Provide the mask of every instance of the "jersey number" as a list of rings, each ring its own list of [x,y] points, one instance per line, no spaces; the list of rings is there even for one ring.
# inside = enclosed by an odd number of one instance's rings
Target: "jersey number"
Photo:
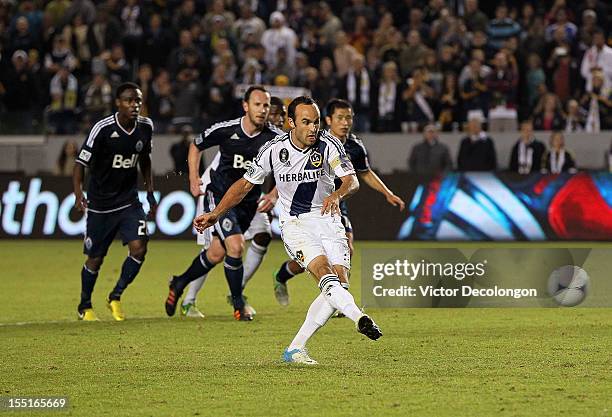
[[[146,223],[144,220],[140,220],[139,222],[138,233],[139,236],[145,236],[147,233],[146,227]]]

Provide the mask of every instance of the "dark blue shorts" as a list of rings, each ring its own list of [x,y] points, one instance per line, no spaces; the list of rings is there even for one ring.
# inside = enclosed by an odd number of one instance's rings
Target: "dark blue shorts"
[[[257,202],[249,203],[241,202],[239,205],[229,210],[224,216],[220,217],[218,221],[213,227],[213,234],[219,237],[223,241],[229,236],[237,234],[243,234],[247,231],[256,212],[257,208]],[[206,191],[204,198],[204,212],[211,212],[218,204],[222,200],[210,191]]]
[[[118,232],[121,237],[123,245],[135,240],[148,240],[148,236],[146,222],[146,216],[140,203],[135,203],[129,207],[116,212],[106,213],[95,213],[91,211],[87,211],[87,220],[86,233],[84,243],[84,253],[90,257],[98,257],[105,256],[113,240]]]
[[[341,203],[340,201],[341,220],[344,227],[346,233],[352,233],[353,231],[352,225],[348,215],[348,207],[345,201],[342,201]]]

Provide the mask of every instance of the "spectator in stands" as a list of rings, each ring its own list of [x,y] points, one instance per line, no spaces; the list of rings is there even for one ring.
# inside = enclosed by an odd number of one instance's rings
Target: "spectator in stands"
[[[567,12],[565,8],[560,8],[556,11],[556,15],[555,23],[549,25],[546,29],[546,40],[552,40],[553,34],[556,30],[560,29],[565,34],[565,38],[570,44],[573,43],[577,35],[578,30],[575,24],[569,21],[568,20]]]
[[[557,96],[553,93],[546,93],[540,100],[534,111],[534,126],[536,130],[544,130],[548,131],[555,130],[561,130],[564,126],[564,119],[560,102]]]
[[[54,174],[58,176],[72,176],[74,166],[79,148],[77,143],[73,140],[66,140],[63,145],[55,167]]]
[[[108,72],[108,78],[111,84],[115,88],[120,84],[129,80],[131,75],[131,66],[126,59],[123,46],[120,43],[112,46],[110,53],[103,54]]]
[[[93,57],[97,56],[105,52],[110,52],[112,46],[120,42],[121,42],[121,29],[120,24],[116,17],[111,14],[108,6],[104,4],[98,7],[96,18],[94,23],[88,26],[88,35],[87,35],[90,51]]]
[[[83,120],[88,130],[97,122],[110,113],[112,109],[113,90],[110,84],[104,74],[99,73],[94,75],[93,80],[84,88],[83,97],[84,111]]]
[[[488,90],[491,97],[491,101],[489,105],[489,131],[507,131],[516,129],[517,112],[516,111],[516,89],[518,85],[518,67],[514,56],[505,50],[499,52],[495,55],[494,68],[485,81]]]
[[[255,42],[260,42],[263,34],[266,29],[266,24],[261,18],[255,15],[248,0],[241,0],[238,4],[240,17],[234,23],[232,27],[233,37],[240,42],[244,42],[248,33],[252,33]]]
[[[91,61],[93,57],[91,51],[87,37],[89,28],[85,23],[81,15],[78,14],[73,17],[71,24],[65,25],[62,34],[65,39],[69,40],[71,48],[75,55],[76,63],[75,76],[88,78],[91,73]]]
[[[184,64],[186,55],[194,52],[199,55],[201,54],[194,45],[192,35],[190,31],[186,29],[179,32],[179,45],[171,51],[168,59],[167,68],[173,76],[177,74],[180,69]]]
[[[604,79],[604,85],[608,86],[612,85],[612,48],[606,45],[605,40],[605,35],[603,30],[599,29],[593,33],[593,44],[586,52],[583,57],[580,72],[586,83],[586,91],[592,91],[592,79],[594,71],[603,71],[605,76]]]
[[[269,68],[273,68],[277,65],[278,53],[279,49],[284,48],[286,55],[286,60],[290,65],[294,65],[296,52],[297,36],[293,29],[286,26],[284,16],[281,12],[275,11],[270,16],[270,28],[266,30],[262,36],[261,42],[265,49],[265,61]]]
[[[545,54],[547,43],[545,39],[545,28],[543,18],[540,16],[535,16],[532,25],[526,28],[526,35],[521,41],[522,48],[525,54],[534,53],[541,57]]]
[[[52,76],[58,72],[61,67],[64,67],[71,71],[76,67],[76,59],[73,54],[65,37],[59,34],[54,37],[52,50],[46,54],[44,65],[47,72]]]
[[[351,103],[354,113],[354,120],[353,129],[357,132],[370,132],[370,121],[372,106],[372,98],[373,92],[371,75],[364,64],[364,57],[360,55],[355,55],[352,60],[349,72],[339,81],[339,97],[347,100]]]
[[[567,114],[565,120],[565,124],[564,133],[572,133],[585,131],[584,130],[586,119],[585,110],[580,106],[577,100],[572,99],[567,102]]]
[[[527,108],[531,109],[535,107],[538,97],[538,87],[546,82],[546,76],[542,68],[542,62],[540,56],[532,52],[528,57],[527,61],[528,69],[526,73],[526,78],[525,82],[526,86],[526,100]]]
[[[166,133],[172,130],[171,122],[174,115],[175,99],[172,93],[172,86],[169,74],[167,70],[161,70],[153,82],[151,89],[151,93],[149,97],[148,108],[152,119],[155,120],[155,131],[161,133]]]
[[[8,50],[9,53],[19,50],[29,51],[31,49],[39,49],[40,47],[37,34],[32,32],[28,20],[24,15],[16,19],[14,34],[12,33]]]
[[[416,7],[411,7],[409,13],[409,20],[407,24],[401,28],[402,33],[408,35],[412,30],[416,30],[419,34],[421,39],[425,39],[429,38],[430,29],[429,25],[423,22],[423,9]],[[398,19],[401,17],[396,14],[396,18]]]
[[[482,129],[482,121],[478,116],[473,116],[468,122],[468,135],[462,139],[458,155],[458,162],[457,167],[459,171],[494,171],[497,167],[497,158],[493,140]]]
[[[438,132],[434,124],[427,124],[423,130],[423,141],[412,148],[409,159],[409,168],[412,173],[421,176],[434,176],[444,172],[452,170],[453,166],[448,147],[439,141],[438,136]]]
[[[407,44],[400,53],[399,62],[402,77],[406,77],[410,75],[415,68],[421,66],[425,65],[425,57],[429,50],[423,43],[421,40],[421,36],[417,30],[412,30],[408,33],[407,40]]]
[[[66,11],[66,15],[64,17],[64,22],[70,22],[76,14],[80,14],[87,25],[93,24],[96,16],[96,9],[94,3],[90,0],[72,0],[70,5]]]
[[[335,15],[330,7],[327,2],[321,1],[318,6],[319,8],[319,18],[321,23],[319,30],[321,36],[327,41],[331,47],[336,46],[334,45],[335,39],[335,34],[342,30],[342,21]],[[357,26],[357,19],[354,25],[349,28],[352,29]],[[366,23],[365,21],[367,29],[367,20]]]
[[[193,136],[193,130],[192,126],[187,124],[182,127],[180,131],[181,133],[181,137],[178,142],[173,144],[170,149],[170,154],[172,158],[174,167],[174,173],[178,175],[188,175],[188,161],[187,163],[189,149]]]
[[[577,64],[573,56],[573,52],[571,44],[565,40],[565,33],[562,27],[558,27],[554,34],[554,41],[550,46],[550,55],[547,64],[547,69],[552,91],[559,97],[561,101],[565,101],[570,98],[573,93],[577,90],[578,78]]]
[[[138,57],[142,43],[144,32],[144,28],[148,20],[144,8],[139,4],[139,0],[126,0],[125,5],[121,11],[120,18],[123,31],[123,37],[122,41],[127,61],[131,63],[134,59]]]
[[[505,40],[511,37],[519,36],[521,31],[520,25],[509,16],[507,4],[502,3],[496,7],[495,14],[495,19],[490,21],[487,27],[487,33],[490,46],[495,50],[501,49]]]
[[[556,131],[550,134],[550,149],[545,154],[542,161],[542,172],[545,173],[558,174],[564,172],[574,173],[577,172],[576,162],[571,152],[565,148],[565,142],[563,133]]]
[[[578,33],[577,38],[579,51],[583,54],[592,44],[593,40],[593,36],[597,28],[597,15],[595,11],[591,9],[585,9],[582,14],[582,21],[580,26],[578,29]]]
[[[172,27],[176,33],[185,28],[191,28],[194,23],[198,22],[202,18],[196,13],[196,9],[194,0],[183,0],[181,4],[175,11],[172,17]]]
[[[277,51],[277,56],[275,60],[274,59],[275,64],[268,69],[268,74],[269,80],[274,80],[278,76],[282,75],[287,77],[291,83],[294,78],[296,73],[295,62],[289,62],[288,59],[287,52],[285,48],[279,48]]]
[[[28,57],[25,51],[21,50],[17,50],[12,54],[11,61],[11,66],[3,72],[0,72],[0,90],[4,89],[4,95],[3,100],[6,112],[2,118],[3,129],[6,133],[10,132],[23,134],[32,132],[34,118],[38,108],[38,104],[41,93],[34,75],[28,67]]]
[[[224,19],[222,21],[225,29],[229,29],[233,26],[235,19],[234,13],[225,9],[225,5],[224,0],[212,0],[211,5],[203,19],[203,27],[208,30],[212,28],[216,17],[220,16]]]
[[[49,126],[52,132],[56,134],[74,134],[77,130],[77,117],[78,83],[77,79],[71,72],[69,66],[63,65],[52,78],[50,84],[50,90],[51,102],[49,110]]]
[[[50,21],[54,27],[60,27],[63,22],[64,17],[71,4],[71,0],[51,0],[46,4],[44,11],[45,15],[49,17]]]
[[[149,24],[145,29],[145,34],[143,38],[142,49],[140,55],[142,62],[150,65],[154,72],[166,65],[173,45],[173,36],[169,29],[162,26],[162,19],[159,14],[155,13],[149,17]]]
[[[585,131],[591,133],[598,133],[602,130],[612,129],[612,88],[604,86],[604,75],[602,71],[593,72],[591,89],[586,91],[581,101],[582,106],[586,109],[586,114]]]
[[[485,120],[488,114],[489,103],[489,95],[487,86],[483,74],[481,62],[479,59],[473,58],[470,62],[470,72],[468,77],[460,90],[460,95],[463,102],[464,109],[467,119],[474,117],[478,117],[483,120]]]
[[[359,15],[355,22],[355,26],[353,30],[350,34],[349,44],[354,48],[357,53],[364,55],[366,54],[371,45],[373,36],[368,25],[367,20],[365,16]],[[335,35],[330,35],[332,40],[335,39]]]
[[[337,76],[340,78],[344,77],[348,73],[354,58],[358,54],[354,47],[349,44],[347,36],[345,32],[341,31],[335,35],[335,47],[333,51],[333,57]]]
[[[402,95],[405,105],[407,117],[411,131],[421,130],[424,125],[435,122],[434,104],[435,94],[434,89],[427,83],[428,77],[426,70],[422,68],[414,69],[413,76],[407,80],[408,87],[404,91]]]
[[[325,56],[320,63],[319,69],[318,84],[317,82],[318,90],[312,95],[318,103],[326,103],[333,98],[338,96],[338,81],[333,70],[333,63],[331,59]]]
[[[401,85],[396,62],[390,61],[384,64],[382,68],[382,77],[374,85],[374,121],[374,131],[381,132],[400,132],[400,121],[402,114],[401,104],[402,102],[401,98],[403,86]]]
[[[209,83],[204,90],[203,101],[203,127],[207,127],[217,122],[229,119],[234,113],[234,108],[233,85],[226,80],[225,67],[221,65],[217,65],[213,71],[213,75]]]
[[[479,74],[481,79],[485,80],[492,71],[491,67],[485,64],[485,60],[486,62],[484,51],[481,49],[472,49],[470,58],[466,65],[464,65],[460,73],[458,80],[458,84],[459,88],[463,88],[466,81],[473,77],[472,70],[472,66],[471,62],[474,58],[479,61]]]
[[[350,28],[354,27],[354,23],[358,15],[364,15],[370,24],[374,23],[375,13],[374,9],[370,6],[365,4],[365,0],[351,0],[352,5],[348,7],[344,8],[341,18],[344,25],[345,30],[350,30]]]
[[[430,87],[434,90],[434,93],[439,93],[442,88],[444,75],[442,71],[440,62],[436,53],[432,50],[428,50],[425,56],[425,63],[424,67],[426,71],[427,77],[427,82]]]
[[[537,172],[541,169],[542,162],[542,158],[546,150],[545,145],[534,137],[533,130],[533,122],[528,119],[521,122],[519,139],[512,148],[509,165],[510,171],[524,175]]]
[[[488,25],[488,17],[479,9],[478,4],[478,0],[465,0],[465,12],[463,18],[466,26],[469,31],[472,32],[476,30],[485,31]]]
[[[443,86],[440,98],[440,110],[438,118],[442,131],[449,132],[457,129],[461,111],[460,100],[460,96],[457,84],[457,77],[455,72],[447,72],[444,77]]]
[[[241,74],[240,83],[250,85],[257,84],[259,85],[264,83],[264,80],[261,66],[257,60],[253,58],[248,58],[243,65],[241,70]]]
[[[145,117],[149,117],[150,115],[149,105],[152,86],[153,80],[153,72],[151,66],[148,64],[141,64],[138,70],[138,73],[136,77],[135,83],[140,86],[143,98],[143,105],[142,103],[140,114]]]
[[[174,131],[178,131],[185,125],[195,125],[200,115],[200,111],[202,100],[203,86],[199,79],[199,74],[197,70],[189,67],[184,67],[179,72],[173,88],[174,104],[174,116],[172,120]],[[219,68],[226,68],[223,64],[219,64]],[[225,78],[225,84],[229,84],[229,81]],[[223,76],[226,77],[227,73],[224,71]]]

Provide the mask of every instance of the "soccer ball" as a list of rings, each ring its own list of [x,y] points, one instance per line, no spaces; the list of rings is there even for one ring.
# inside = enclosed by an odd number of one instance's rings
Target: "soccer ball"
[[[566,265],[557,269],[549,276],[548,283],[548,291],[550,295],[554,299],[557,304],[568,307],[572,307],[581,303],[585,298],[588,292],[589,284],[589,277],[585,270],[577,266],[570,265]]]

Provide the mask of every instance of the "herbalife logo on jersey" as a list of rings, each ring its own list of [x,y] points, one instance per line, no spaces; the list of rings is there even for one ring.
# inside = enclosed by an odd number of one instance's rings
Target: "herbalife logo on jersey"
[[[136,165],[138,161],[138,154],[132,154],[131,157],[127,158],[120,154],[116,154],[113,159],[112,168],[134,168]]]

